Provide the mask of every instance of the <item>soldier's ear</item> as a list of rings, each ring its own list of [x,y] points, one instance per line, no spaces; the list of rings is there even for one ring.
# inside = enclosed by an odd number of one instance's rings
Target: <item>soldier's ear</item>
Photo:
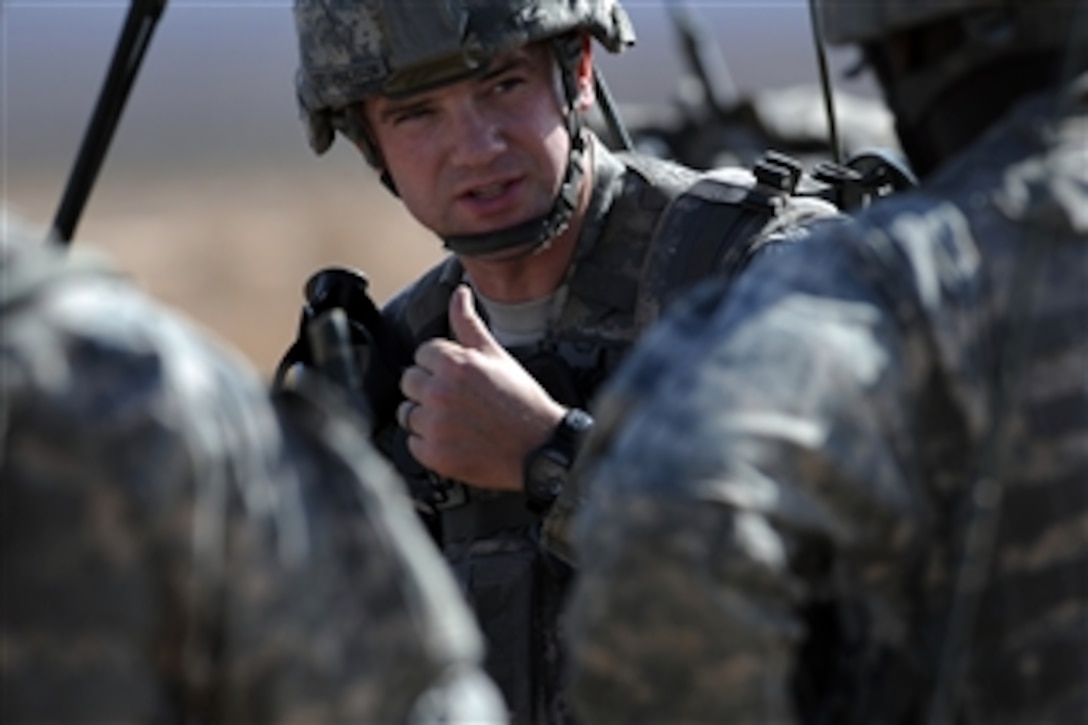
[[[595,102],[594,80],[592,50],[592,39],[590,35],[583,34],[582,39],[583,47],[576,71],[576,78],[578,90],[578,96],[575,104],[578,110],[584,112],[591,108]]]

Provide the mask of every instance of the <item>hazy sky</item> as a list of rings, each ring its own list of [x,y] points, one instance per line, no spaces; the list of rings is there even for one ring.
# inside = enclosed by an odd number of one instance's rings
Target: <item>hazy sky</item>
[[[171,0],[158,27],[111,150],[110,164],[139,164],[148,159],[189,163],[226,154],[291,162],[309,155],[294,103],[292,81],[296,53],[289,0]],[[8,177],[51,165],[71,163],[100,87],[129,3],[116,0],[6,0],[0,19],[0,141]],[[718,40],[739,88],[753,89],[816,81],[806,2],[802,0],[692,0],[686,4]],[[625,3],[639,36],[638,46],[620,59],[604,58],[600,62],[619,102],[661,102],[668,98],[681,65],[662,0],[636,0]]]

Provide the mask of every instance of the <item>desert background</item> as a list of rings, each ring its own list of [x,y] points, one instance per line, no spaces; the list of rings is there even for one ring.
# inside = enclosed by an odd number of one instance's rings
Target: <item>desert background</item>
[[[362,159],[341,141],[320,159],[309,152],[295,106],[292,81],[296,59],[290,0],[171,0],[159,24],[72,244],[102,249],[146,290],[230,342],[264,372],[269,374],[295,331],[303,283],[311,273],[326,265],[347,265],[364,271],[380,303],[441,257],[440,243],[411,219],[377,181]],[[124,0],[0,0],[0,197],[19,214],[44,228],[50,226],[95,102],[128,7]],[[694,0],[686,4],[721,47],[737,89],[744,94],[815,83],[818,75],[805,0]],[[669,104],[683,67],[663,0],[625,1],[640,39],[636,48],[619,58],[596,56],[620,106]],[[831,53],[832,71],[840,80],[853,55],[842,51]],[[838,86],[871,95],[872,84],[864,77]]]

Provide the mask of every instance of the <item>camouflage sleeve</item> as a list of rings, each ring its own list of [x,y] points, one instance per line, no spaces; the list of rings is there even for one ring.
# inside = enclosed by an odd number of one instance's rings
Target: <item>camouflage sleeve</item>
[[[883,304],[857,275],[840,242],[825,235],[757,260],[726,296],[723,285],[705,284],[645,339],[597,403],[598,424],[577,476],[586,505],[577,521],[575,544],[582,571],[570,609],[574,700],[586,721],[781,722],[794,718],[795,671],[806,626],[805,607],[850,585],[829,569],[827,551],[843,551],[860,574],[894,601],[899,596],[873,561],[890,550],[907,550],[918,535],[919,504],[909,488],[907,438],[885,422],[909,389],[903,361],[908,355]]]
[[[386,722],[474,713],[484,719],[499,718],[495,690],[479,671],[480,643],[467,611],[389,470],[348,420],[300,397],[271,402],[263,382],[247,365],[180,320],[156,307],[123,280],[71,269],[0,311],[0,419],[2,499],[3,719],[36,721],[189,719],[220,722],[296,720]],[[5,283],[16,278],[17,265],[4,264]]]
[[[793,245],[805,242],[826,226],[838,224],[845,219],[832,204],[818,198],[797,197],[788,199],[780,212],[752,242],[746,265],[757,259],[787,254]],[[549,551],[572,565],[576,565],[577,554],[572,542],[574,522],[585,503],[587,492],[582,482],[585,477],[576,470],[543,521],[542,530],[543,543]],[[723,298],[738,276],[745,274],[743,265],[726,278],[716,277],[702,283],[708,294]],[[728,168],[713,172],[717,178],[737,184],[751,184],[750,173],[742,169]],[[581,461],[592,461],[601,454],[598,449],[612,434],[600,435],[586,445],[591,449],[579,457],[578,467],[582,466]],[[626,405],[613,396],[608,402],[615,420],[626,418]],[[684,359],[678,354],[668,354],[672,359]],[[600,417],[601,411],[596,409],[594,415]],[[670,340],[667,344],[675,344],[677,340]],[[652,354],[644,350],[643,355]]]

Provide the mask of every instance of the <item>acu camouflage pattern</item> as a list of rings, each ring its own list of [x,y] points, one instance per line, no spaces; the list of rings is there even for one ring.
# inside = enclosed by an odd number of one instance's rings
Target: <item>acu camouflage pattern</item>
[[[1011,394],[997,468],[1004,490],[1003,517],[965,671],[958,723],[1067,723],[1088,721],[1088,147],[1088,106],[1083,95],[1075,115],[1051,132],[1053,97],[1034,97],[917,191],[890,197],[851,220],[829,222],[806,242],[754,263],[727,296],[719,286],[704,286],[649,335],[599,398],[596,427],[577,478],[587,502],[576,527],[581,574],[571,605],[572,699],[585,721],[894,723],[921,721],[932,693],[964,527],[963,509],[994,422],[996,390]],[[1022,309],[1030,335],[1015,382],[1000,380],[1011,317]],[[1017,272],[1035,245],[1047,245],[1028,296],[1012,288]]]
[[[300,65],[295,79],[298,99],[314,151],[322,153],[332,144],[335,113],[375,93],[398,96],[424,91],[484,71],[491,57],[527,44],[578,29],[592,34],[610,51],[619,52],[636,41],[629,17],[616,0],[294,0],[294,14],[298,33]]]
[[[420,527],[388,465],[360,440],[363,430],[328,401],[296,395],[270,400],[263,383],[246,365],[152,303],[100,263],[70,256],[5,230],[0,261],[0,402],[0,496],[2,652],[2,720],[8,721],[381,722],[502,719],[498,694],[478,669],[480,639],[447,571]]]
[[[734,273],[754,250],[802,235],[804,222],[836,212],[822,200],[781,197],[767,199],[766,215],[737,212],[756,195],[751,173],[737,168],[704,175],[657,158],[611,153],[594,138],[594,189],[572,263],[544,338],[531,348],[510,350],[558,402],[586,409],[601,384],[610,376],[644,330],[657,320],[668,301],[699,278]],[[475,610],[487,643],[487,673],[501,686],[517,722],[565,722],[571,719],[565,697],[565,638],[559,617],[572,576],[564,540],[542,547],[541,529],[564,529],[579,501],[563,495],[544,520],[526,511],[523,493],[484,492],[455,484],[438,516],[444,551]],[[387,304],[382,313],[414,349],[426,339],[449,335],[447,316],[449,295],[463,280],[463,269],[451,256]],[[395,459],[405,456],[404,434],[393,419],[379,423],[379,437]],[[469,515],[498,524],[476,536],[463,536],[460,520]],[[432,505],[427,482],[417,490],[424,508]]]

